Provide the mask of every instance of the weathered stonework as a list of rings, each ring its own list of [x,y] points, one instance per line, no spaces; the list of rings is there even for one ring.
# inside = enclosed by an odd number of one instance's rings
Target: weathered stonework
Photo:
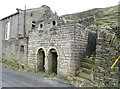
[[[81,25],[72,23],[74,24],[65,24],[58,26],[54,26],[49,29],[46,30],[46,34],[45,31],[46,28],[43,29],[41,33],[37,28],[29,34],[29,38],[28,45],[29,43],[28,50],[28,57],[29,63],[28,61],[28,66],[37,65],[37,55],[38,47],[40,50],[40,48],[44,49],[45,55],[45,68],[47,72],[48,70],[48,64],[47,64],[49,59],[48,56],[49,50],[53,48],[57,51],[58,55],[58,60],[57,58],[58,64],[58,74],[66,74],[64,75],[74,74],[75,72],[75,68],[79,66],[80,60],[81,60],[80,57],[82,58],[83,55],[86,51],[86,47],[87,41],[86,36],[87,38],[87,31]],[[81,35],[82,33],[83,35]],[[82,36],[84,35],[84,37]]]
[[[96,26],[94,22],[94,17],[91,17],[85,18],[80,21],[67,21],[63,18],[58,16],[57,14],[52,12],[48,6],[43,5],[42,7],[33,9],[23,10],[17,9],[18,12],[14,14],[4,18],[0,20],[0,30],[2,34],[0,38],[0,50],[2,50],[0,54],[0,58],[4,60],[10,60],[14,59],[17,63],[19,68],[25,69],[29,71],[39,72],[54,73],[59,75],[72,76],[78,76],[92,81],[96,81],[96,82],[105,84],[107,86],[117,86],[118,84],[118,77],[117,79],[118,73],[118,67],[116,67],[114,71],[110,67],[118,55],[120,53],[115,49],[114,48],[113,43],[114,45],[115,34],[111,35],[107,30],[100,28],[101,29],[96,29]],[[6,26],[7,22],[10,22],[10,28],[9,39],[5,39],[6,35],[5,35],[7,30]],[[96,57],[92,57],[91,54],[96,55]],[[96,34],[96,30],[98,31],[102,31]],[[94,31],[89,30],[91,27]],[[85,56],[89,56],[85,58],[84,59]],[[96,40],[97,37],[97,42]]]
[[[0,20],[0,33],[1,31],[0,36],[0,50],[2,50],[2,22]],[[2,51],[0,51],[0,62],[2,58]]]
[[[108,87],[118,87],[119,75],[118,77],[119,71],[118,63],[119,64],[118,62],[117,65],[113,68],[111,68],[112,65],[118,57],[120,53],[118,51],[114,46],[114,40],[116,39],[114,34],[110,34],[109,31],[105,30],[105,28],[102,32],[99,28],[99,31],[101,31],[97,40],[96,51],[96,53],[95,66],[94,71],[95,69],[94,74],[95,81],[103,84]]]
[[[58,16],[57,15],[57,14],[52,12],[48,6],[43,5],[42,7],[33,9],[23,10],[17,9],[18,12],[5,18],[1,19],[2,24],[2,34],[3,32],[2,41],[2,48],[3,59],[9,60],[13,59],[17,60],[17,64],[19,65],[19,68],[23,67],[29,71],[33,71],[37,72],[39,70],[44,70],[49,73],[51,69],[51,71],[53,71],[58,74],[70,76],[74,76],[76,68],[80,66],[80,63],[83,57],[85,56],[88,44],[88,34],[89,32],[87,28],[82,25],[78,22],[71,22],[71,23],[64,21],[64,19]],[[9,20],[10,24],[10,32],[9,39],[7,40],[3,37],[5,37],[6,28],[6,24]],[[56,69],[52,67],[57,67],[57,71]]]

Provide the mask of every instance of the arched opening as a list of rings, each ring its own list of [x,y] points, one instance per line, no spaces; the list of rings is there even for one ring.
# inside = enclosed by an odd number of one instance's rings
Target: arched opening
[[[37,57],[37,71],[40,72],[44,72],[45,70],[45,54],[43,49],[42,48],[38,50]]]
[[[53,73],[57,74],[57,57],[58,57],[57,53],[55,49],[51,49],[49,52],[48,57],[48,65],[49,73]]]

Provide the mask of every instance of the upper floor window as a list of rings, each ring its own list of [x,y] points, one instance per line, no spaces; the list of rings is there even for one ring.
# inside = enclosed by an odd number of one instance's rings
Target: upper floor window
[[[53,20],[52,25],[55,26],[56,24],[55,20],[54,22]]]
[[[42,23],[38,25],[38,30],[43,30],[43,23]]]
[[[5,40],[8,40],[10,37],[10,21],[8,21],[7,23],[6,21],[6,25],[5,34]]]
[[[32,21],[32,29],[34,29],[36,25],[36,21]]]
[[[43,24],[40,24],[40,28],[44,27],[43,26]]]

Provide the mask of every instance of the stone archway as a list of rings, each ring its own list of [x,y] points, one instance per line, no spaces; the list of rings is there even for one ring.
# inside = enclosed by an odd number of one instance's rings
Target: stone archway
[[[58,60],[57,62],[58,56],[57,51],[56,50],[52,48],[52,49],[49,50],[48,57],[48,69],[49,73],[53,73],[57,74],[57,68]]]
[[[37,71],[40,72],[45,72],[45,53],[43,49],[41,48],[40,48],[37,53]]]

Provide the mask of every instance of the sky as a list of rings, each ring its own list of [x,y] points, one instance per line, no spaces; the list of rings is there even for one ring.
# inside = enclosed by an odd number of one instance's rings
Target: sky
[[[59,16],[66,14],[77,13],[75,12],[80,12],[91,9],[96,8],[101,8],[108,7],[112,6],[117,5],[120,0],[0,0],[0,19],[10,15],[16,12],[16,8],[24,9],[25,8],[25,4],[27,9],[31,8],[35,8],[40,7],[43,5],[46,5],[50,7],[53,12],[55,12],[56,11]]]

